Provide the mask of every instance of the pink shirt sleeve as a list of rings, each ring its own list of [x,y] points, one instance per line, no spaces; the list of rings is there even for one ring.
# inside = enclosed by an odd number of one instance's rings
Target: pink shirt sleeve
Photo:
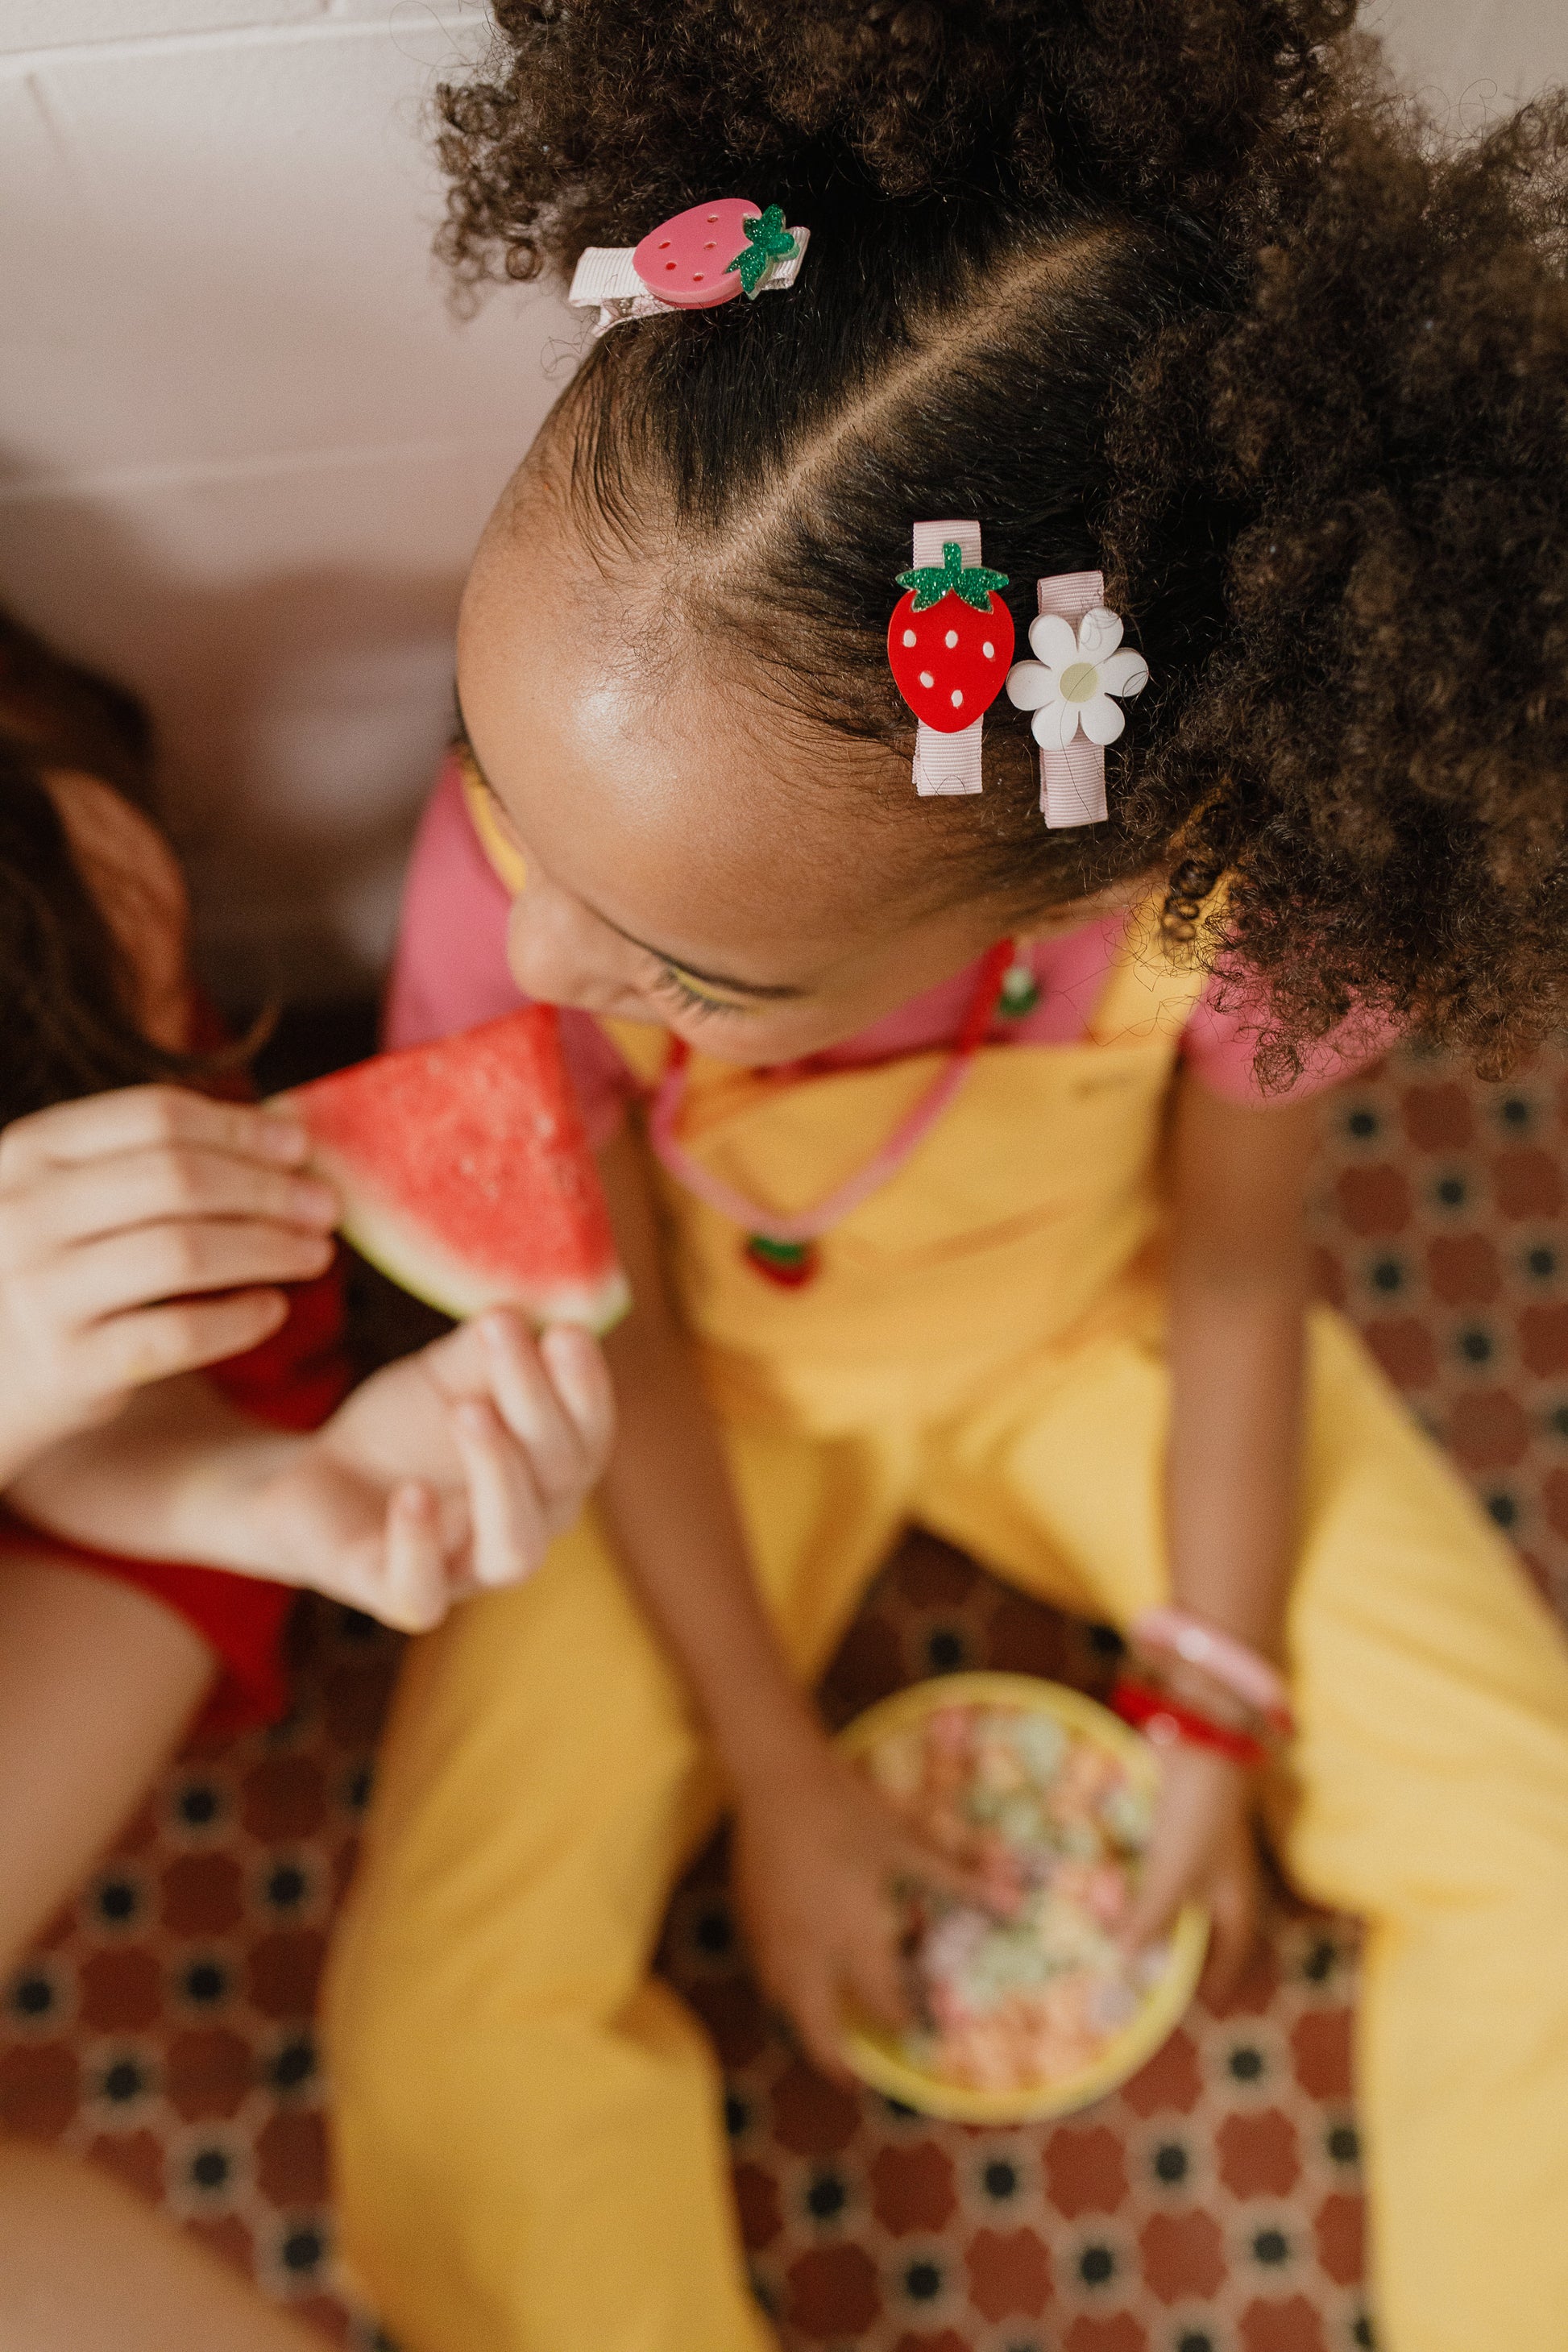
[[[1185,1065],[1206,1088],[1226,1099],[1265,1107],[1302,1100],[1326,1090],[1379,1057],[1397,1040],[1398,1031],[1394,1024],[1353,1014],[1308,1050],[1300,1075],[1289,1087],[1264,1092],[1252,1069],[1258,1036],[1266,1020],[1262,996],[1210,980],[1184,1033],[1182,1054]]]
[[[384,1015],[384,1041],[393,1048],[422,1044],[500,1016],[525,1003],[506,963],[509,896],[483,854],[464,803],[458,764],[447,760],[420,823],[405,881],[396,945]],[[633,1089],[630,1076],[613,1046],[588,1014],[564,1008],[560,1015],[563,1045],[593,1147],[598,1150],[617,1132]]]

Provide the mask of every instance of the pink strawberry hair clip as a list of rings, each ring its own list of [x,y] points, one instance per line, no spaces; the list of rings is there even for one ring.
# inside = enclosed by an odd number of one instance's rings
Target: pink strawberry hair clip
[[[1033,712],[1032,732],[1041,750],[1041,812],[1048,828],[1064,828],[1102,821],[1106,816],[1104,751],[1124,731],[1125,715],[1119,704],[1141,692],[1150,675],[1142,656],[1121,646],[1123,622],[1105,606],[1103,575],[1098,571],[1048,576],[1037,582],[1039,614],[1028,630],[1032,658],[1011,666],[1015,626],[999,593],[1008,577],[983,566],[979,523],[951,520],[913,525],[913,568],[897,576],[906,593],[889,621],[888,651],[896,686],[918,720],[913,771],[916,790],[922,795],[980,793],[984,714],[1005,687],[1014,707]]]
[[[571,307],[598,309],[594,339],[620,323],[678,310],[710,309],[734,299],[788,288],[797,276],[809,238],[809,229],[786,226],[782,208],[775,204],[763,209],[748,199],[724,198],[693,205],[650,230],[634,248],[587,248],[579,260],[566,298]]]

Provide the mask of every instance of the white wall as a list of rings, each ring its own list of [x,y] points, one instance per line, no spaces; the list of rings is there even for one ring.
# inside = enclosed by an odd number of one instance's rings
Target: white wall
[[[1383,37],[1400,78],[1458,130],[1479,128],[1505,109],[1528,100],[1548,83],[1568,79],[1568,6],[1563,0],[1363,0],[1363,22]]]
[[[72,649],[117,671],[151,698],[163,733],[172,815],[192,856],[213,973],[226,997],[352,985],[384,952],[406,831],[447,724],[451,614],[468,553],[489,506],[568,369],[580,331],[552,295],[510,289],[466,327],[449,318],[427,246],[441,204],[421,115],[435,81],[484,55],[483,14],[458,0],[0,0],[0,593]],[[1565,0],[1370,0],[1404,73],[1466,120],[1568,70]]]
[[[441,203],[421,115],[436,79],[484,52],[487,28],[475,8],[374,0],[0,0],[0,593],[72,649],[110,667],[149,695],[162,725],[173,817],[191,850],[216,976],[231,997],[274,984],[328,990],[374,964],[385,946],[408,824],[444,736],[455,598],[478,529],[571,362],[553,341],[577,331],[553,298],[518,289],[466,328],[451,320],[427,245]]]

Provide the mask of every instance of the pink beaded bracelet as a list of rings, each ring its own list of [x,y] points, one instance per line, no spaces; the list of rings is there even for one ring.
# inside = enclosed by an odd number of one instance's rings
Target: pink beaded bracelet
[[[1171,1605],[1142,1612],[1129,1626],[1129,1638],[1137,1648],[1173,1655],[1206,1673],[1264,1719],[1280,1738],[1289,1738],[1295,1727],[1285,1679],[1259,1652],[1194,1614]]]

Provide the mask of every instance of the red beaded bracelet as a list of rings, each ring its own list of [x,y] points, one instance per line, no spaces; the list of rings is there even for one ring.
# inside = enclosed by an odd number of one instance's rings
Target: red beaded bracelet
[[[1185,1744],[1219,1753],[1247,1769],[1256,1769],[1267,1761],[1268,1751],[1262,1741],[1245,1732],[1223,1725],[1144,1683],[1125,1675],[1119,1677],[1111,1696],[1111,1706],[1121,1718],[1141,1730],[1158,1747]]]

